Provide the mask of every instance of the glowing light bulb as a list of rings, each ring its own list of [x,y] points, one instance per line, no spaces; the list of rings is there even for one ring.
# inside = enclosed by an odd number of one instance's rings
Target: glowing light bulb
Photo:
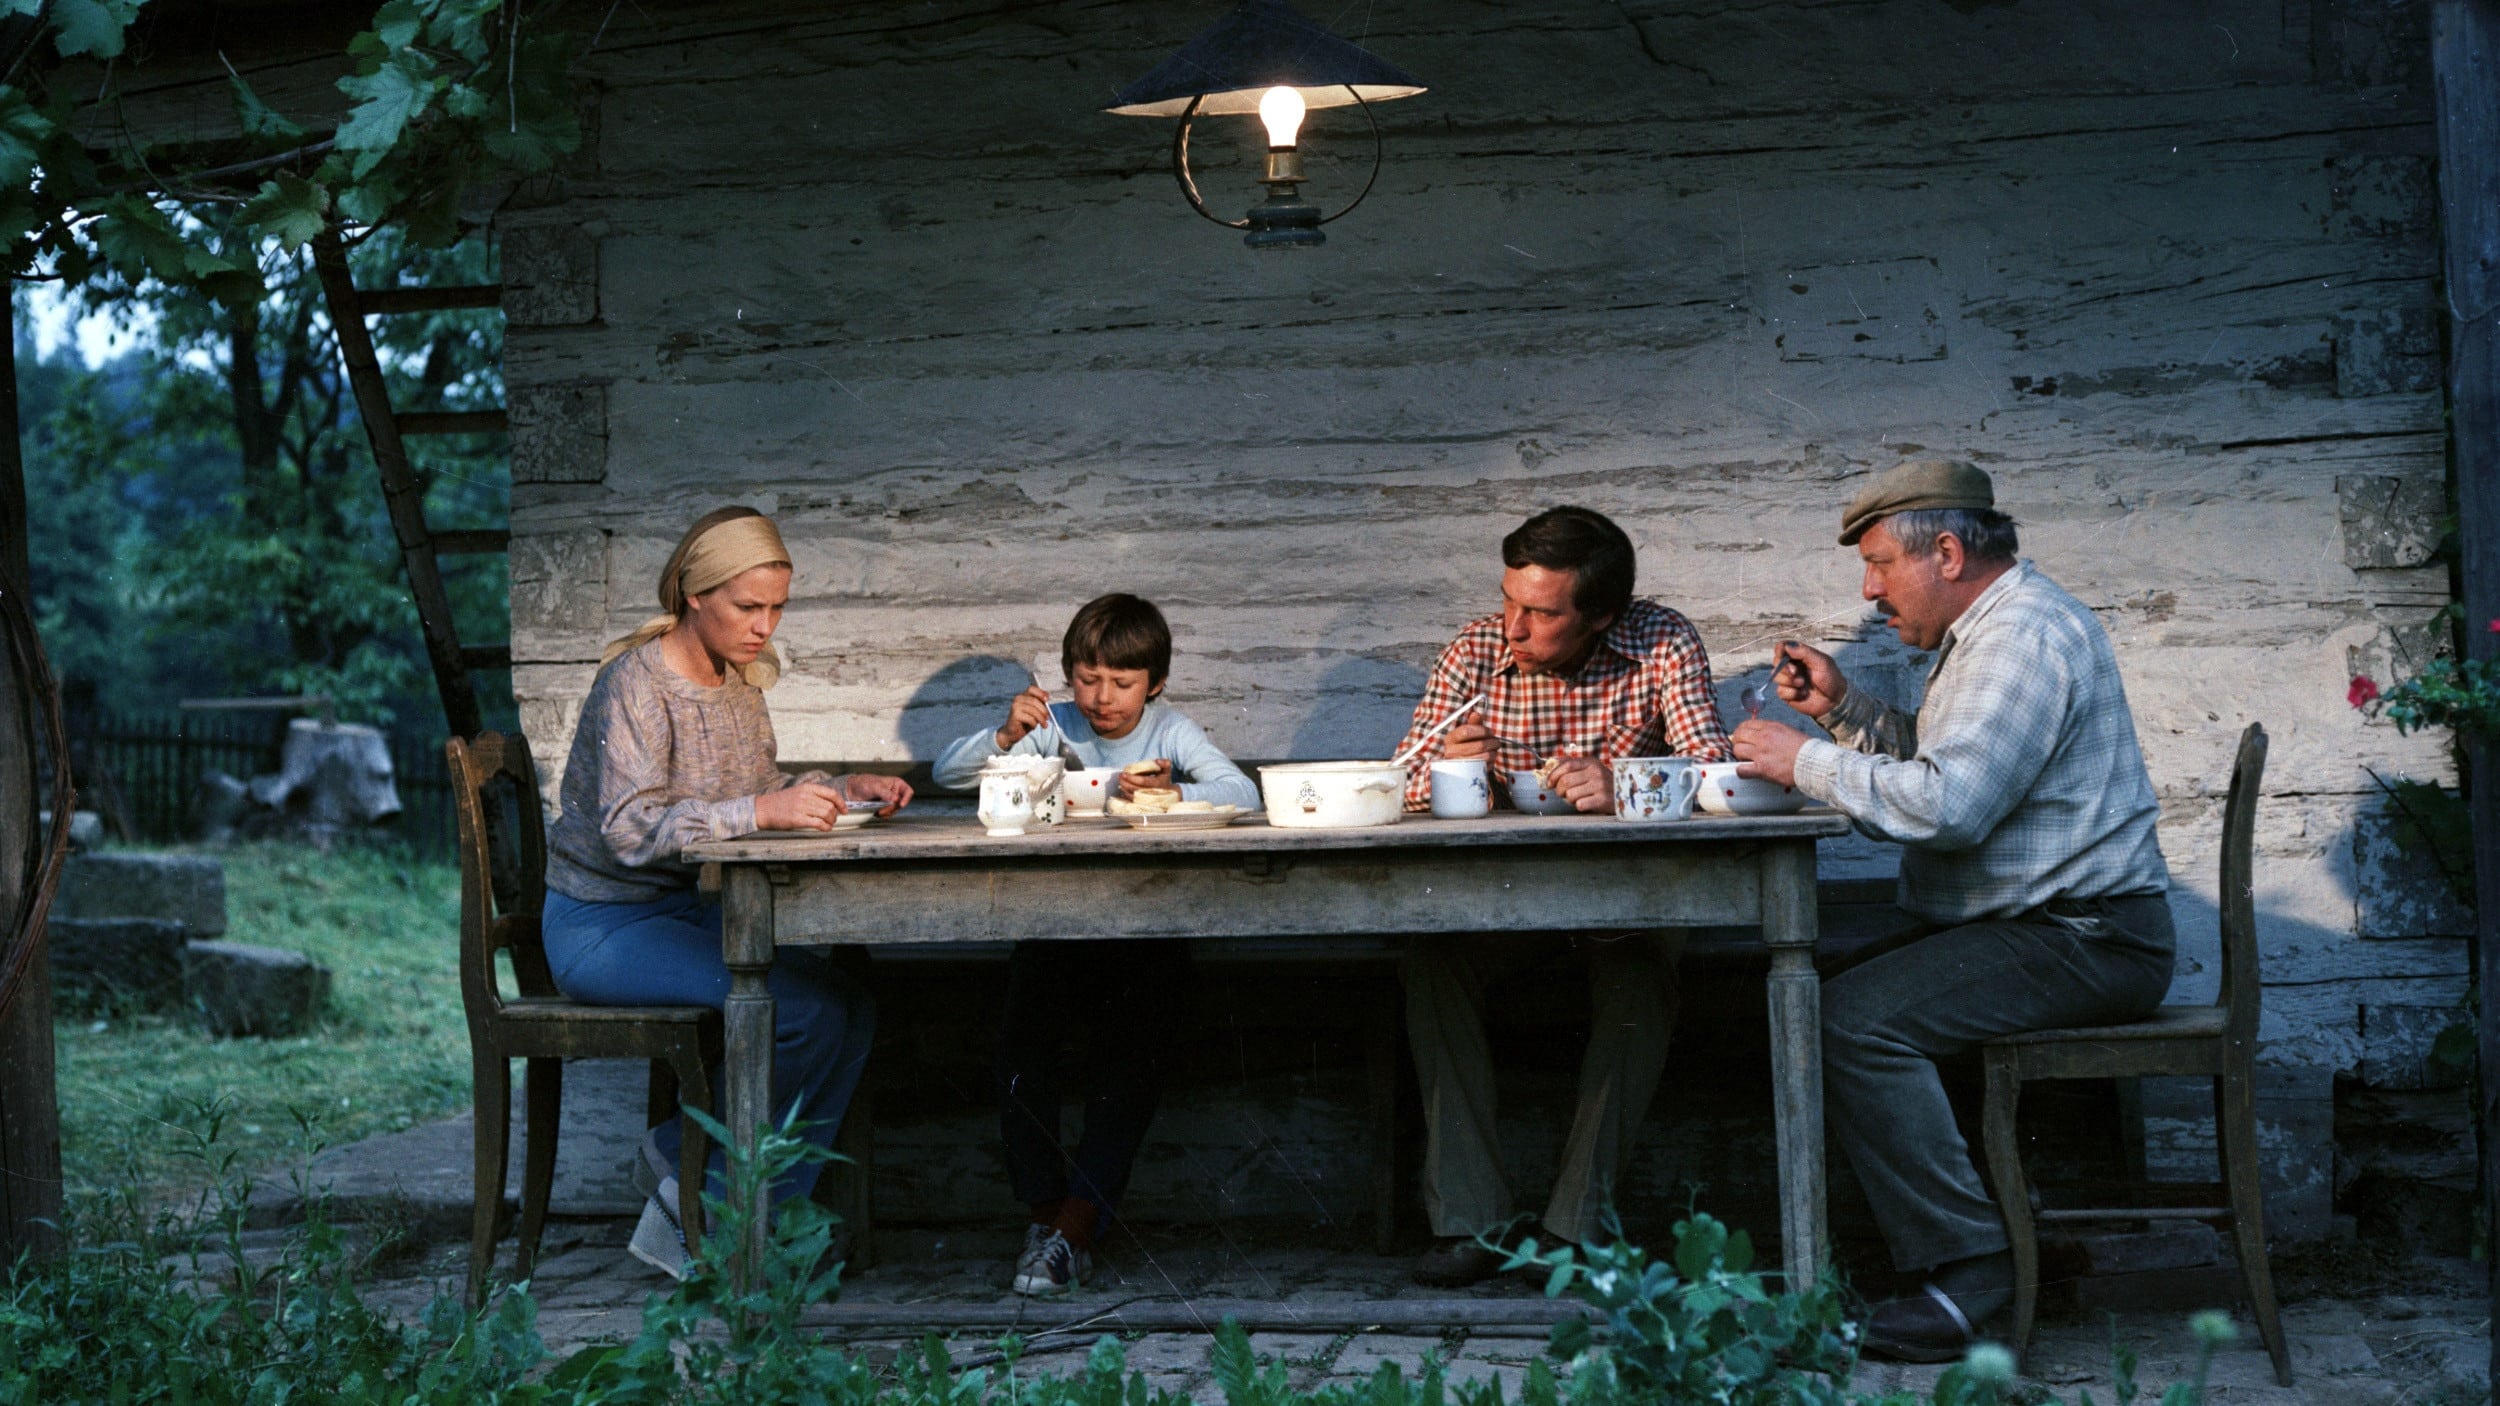
[[[1268,132],[1272,149],[1290,149],[1296,145],[1298,130],[1306,111],[1306,103],[1299,91],[1291,87],[1280,86],[1269,89],[1263,96],[1259,106],[1260,117]]]

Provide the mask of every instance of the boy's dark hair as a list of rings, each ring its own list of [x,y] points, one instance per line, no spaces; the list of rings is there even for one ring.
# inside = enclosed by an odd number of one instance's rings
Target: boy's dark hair
[[[1562,505],[1534,515],[1502,540],[1502,557],[1506,567],[1514,569],[1531,565],[1575,573],[1573,605],[1584,617],[1617,619],[1631,601],[1635,578],[1635,551],[1629,538],[1614,522],[1594,510]]]
[[[1150,687],[1161,685],[1168,675],[1172,648],[1171,632],[1162,613],[1150,602],[1131,594],[1112,592],[1085,603],[1073,617],[1063,639],[1063,669],[1071,678],[1080,662],[1106,668],[1147,670]]]

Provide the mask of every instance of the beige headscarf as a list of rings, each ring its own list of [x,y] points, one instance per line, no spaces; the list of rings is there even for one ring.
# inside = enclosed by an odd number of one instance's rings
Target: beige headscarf
[[[707,514],[686,531],[662,570],[657,597],[664,613],[651,617],[630,634],[609,643],[603,652],[601,666],[674,628],[682,616],[688,598],[712,591],[750,569],[768,565],[791,566],[791,558],[772,520],[751,507],[731,506]],[[777,651],[768,643],[754,662],[742,666],[744,680],[760,689],[770,689],[780,676],[781,664]]]

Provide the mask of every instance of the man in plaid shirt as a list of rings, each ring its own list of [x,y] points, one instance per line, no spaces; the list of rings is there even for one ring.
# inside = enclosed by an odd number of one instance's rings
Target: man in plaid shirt
[[[1503,540],[1503,610],[1468,625],[1440,655],[1414,716],[1409,745],[1479,693],[1486,704],[1413,759],[1406,808],[1428,809],[1431,761],[1484,756],[1498,773],[1546,765],[1555,788],[1583,812],[1612,811],[1611,760],[1617,756],[1681,755],[1719,761],[1733,755],[1714,706],[1708,662],[1695,629],[1678,613],[1634,596],[1633,545],[1618,526],[1593,510],[1562,506],[1537,515]],[[1495,1134],[1493,1062],[1484,1031],[1485,989],[1553,951],[1552,939],[1480,934],[1416,939],[1403,964],[1410,1035],[1426,1114],[1425,1201],[1438,1243],[1413,1268],[1418,1282],[1447,1286],[1476,1282],[1493,1274],[1503,1259],[1477,1240],[1506,1226],[1513,1211]],[[1598,1237],[1661,1073],[1678,1003],[1675,941],[1657,933],[1608,933],[1573,939],[1587,954],[1594,1029],[1582,1066],[1577,1106],[1540,1234],[1584,1244]]]
[[[1936,1060],[2002,1034],[2138,1020],[2159,1005],[2171,980],[2173,945],[2167,867],[2154,834],[2159,814],[2109,640],[2090,610],[2016,555],[2019,542],[1984,473],[1969,464],[1923,460],[1881,474],[1844,512],[1842,544],[1857,544],[1865,567],[1864,587],[1905,643],[1936,654],[1915,716],[1855,688],[1827,654],[1784,643],[1778,672],[1783,699],[1831,732],[1829,742],[1759,719],[1738,727],[1733,741],[1747,773],[1786,783],[1848,814],[1867,835],[1903,845],[1899,903],[1922,925],[1865,953],[1823,987],[1826,1109],[1900,1268],[1927,1278],[1920,1292],[1876,1306],[1867,1326],[1867,1350],[1916,1361],[1958,1360],[1982,1323],[2009,1301],[2013,1274],[2002,1219],[1975,1170],[1938,1076]]]

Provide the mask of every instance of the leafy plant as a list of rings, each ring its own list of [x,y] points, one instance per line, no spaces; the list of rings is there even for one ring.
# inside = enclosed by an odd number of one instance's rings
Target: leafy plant
[[[1839,1406],[1857,1357],[1856,1326],[1847,1320],[1841,1291],[1830,1279],[1777,1291],[1753,1267],[1751,1237],[1697,1211],[1674,1227],[1674,1249],[1668,1258],[1654,1261],[1644,1249],[1621,1241],[1582,1250],[1566,1245],[1543,1251],[1532,1238],[1514,1249],[1505,1269],[1544,1268],[1549,1297],[1571,1291],[1595,1309],[1606,1332],[1602,1342],[1586,1319],[1567,1319],[1552,1331],[1550,1354],[1569,1363],[1573,1399],[1703,1401],[1732,1406]]]
[[[238,305],[258,300],[264,281],[256,250],[263,239],[295,251],[328,228],[398,226],[420,245],[441,246],[459,238],[461,197],[480,181],[544,172],[582,139],[569,88],[572,37],[544,21],[554,6],[502,0],[387,0],[349,44],[337,89],[351,101],[333,130],[320,133],[270,107],[238,72],[229,81],[240,142],[207,158],[133,132],[110,115],[133,66],[122,59],[146,0],[0,0],[0,241],[13,272],[43,271],[73,286],[106,269],[131,285],[152,281]],[[60,64],[72,60],[106,61],[100,90],[90,74],[60,82]],[[90,151],[87,133],[114,131],[113,146]],[[197,212],[212,206],[232,217],[203,224]]]

